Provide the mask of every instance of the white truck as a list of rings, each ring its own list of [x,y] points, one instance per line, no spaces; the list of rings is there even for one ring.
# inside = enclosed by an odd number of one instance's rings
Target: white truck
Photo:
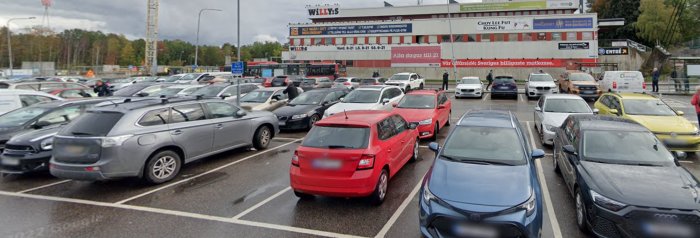
[[[391,76],[388,81],[385,82],[385,86],[386,85],[398,86],[400,88],[406,93],[413,89],[423,89],[425,84],[425,79],[416,73],[412,73],[406,72],[404,73],[398,73]]]

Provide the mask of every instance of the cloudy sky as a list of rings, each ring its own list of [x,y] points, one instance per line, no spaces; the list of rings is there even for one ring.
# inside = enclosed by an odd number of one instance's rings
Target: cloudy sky
[[[122,34],[131,39],[145,37],[146,0],[54,0],[50,12],[50,26],[54,31],[76,28]],[[196,40],[197,15],[200,8],[219,8],[223,12],[203,12],[200,34],[200,44],[220,45],[226,42],[236,43],[236,0],[160,0],[159,23],[159,39],[179,39],[192,42]],[[372,7],[383,6],[383,0],[338,0],[334,2],[317,0],[241,0],[241,40],[243,44],[268,40],[285,41],[288,34],[287,24],[291,22],[308,22],[304,5],[326,4],[339,3],[341,7]],[[41,24],[44,10],[40,0],[0,0],[0,24],[5,24],[9,18],[35,16],[36,20],[13,21],[10,26],[12,30],[19,30],[28,26]],[[387,0],[396,6],[416,4],[417,0]],[[424,0],[424,4],[443,3],[447,0]],[[461,2],[472,2],[481,0],[457,0]]]

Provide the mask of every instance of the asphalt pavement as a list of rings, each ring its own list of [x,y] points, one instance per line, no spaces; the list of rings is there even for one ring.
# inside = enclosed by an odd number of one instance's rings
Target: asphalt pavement
[[[289,168],[294,149],[300,144],[305,131],[281,132],[266,151],[236,150],[217,155],[184,166],[178,178],[166,184],[151,187],[135,179],[101,182],[82,182],[58,179],[46,174],[37,174],[3,177],[0,181],[0,237],[122,237],[126,236],[147,237],[420,237],[418,226],[418,186],[434,159],[434,155],[427,147],[428,141],[421,142],[420,159],[405,166],[390,182],[386,201],[379,207],[370,206],[364,199],[333,198],[321,197],[306,201],[297,200],[289,186]],[[491,100],[488,96],[483,99],[453,99],[453,123],[467,110],[478,109],[510,110],[515,113],[528,133],[532,133],[533,147],[543,148],[548,155],[536,162],[543,187],[545,211],[543,237],[587,237],[576,228],[573,200],[562,180],[552,169],[551,148],[541,146],[532,123],[535,101],[529,101],[521,95],[516,99]],[[664,100],[673,107],[686,113],[686,117],[693,122],[698,121],[689,103],[689,96],[664,96]],[[680,163],[696,176],[700,176],[700,161],[694,156]],[[451,128],[442,129],[438,141],[442,143]]]

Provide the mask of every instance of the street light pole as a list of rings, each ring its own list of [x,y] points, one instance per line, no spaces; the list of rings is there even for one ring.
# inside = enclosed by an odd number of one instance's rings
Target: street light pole
[[[28,17],[24,18],[11,18],[7,21],[6,25],[7,35],[8,49],[9,69],[9,74],[11,78],[13,75],[13,57],[12,53],[11,36],[10,25],[11,21],[16,20],[26,20],[35,19],[35,17]]]
[[[457,72],[454,47],[454,38],[452,30],[451,18],[450,1],[451,0],[448,0],[447,6],[448,14],[448,20],[450,37],[450,41],[452,58],[453,73],[455,81],[455,84],[457,81]]]
[[[237,61],[241,63],[241,54],[240,35],[240,0],[237,0]],[[240,79],[242,76],[242,74],[240,78],[239,76],[237,79],[236,101],[236,105],[240,107],[240,93],[241,95],[240,88]]]
[[[198,56],[199,40],[200,24],[201,20],[201,16],[204,11],[223,11],[219,9],[215,9],[205,8],[199,11],[197,25],[196,40],[196,44],[195,61],[194,65],[198,67]]]

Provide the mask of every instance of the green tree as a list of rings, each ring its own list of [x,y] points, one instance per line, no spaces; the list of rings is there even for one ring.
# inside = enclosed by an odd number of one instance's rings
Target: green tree
[[[137,65],[137,63],[134,52],[134,49],[131,42],[126,42],[126,43],[123,48],[122,46],[121,53],[119,59],[119,64],[123,66],[133,65]]]
[[[615,18],[625,18],[625,25],[617,28],[611,31],[600,32],[599,39],[629,39],[646,44],[650,43],[644,41],[636,35],[636,31],[635,24],[639,15],[640,0],[595,0],[591,5],[591,9],[590,11],[598,14],[598,19]]]

